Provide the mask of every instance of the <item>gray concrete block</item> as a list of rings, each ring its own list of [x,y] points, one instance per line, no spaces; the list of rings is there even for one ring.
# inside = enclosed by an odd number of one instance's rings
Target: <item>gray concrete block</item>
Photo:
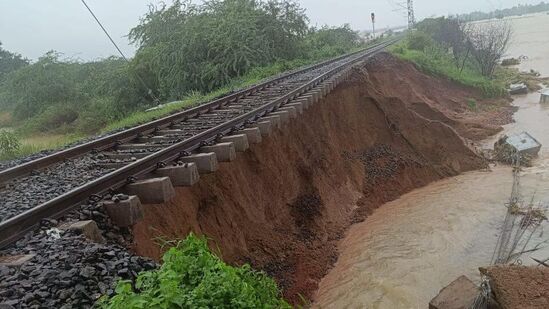
[[[11,267],[19,267],[21,266],[35,257],[35,254],[29,254],[25,255],[20,255],[4,256],[0,256],[0,266]]]
[[[295,101],[291,103],[285,105],[285,107],[291,107],[295,108],[295,109],[298,114],[302,114],[303,112],[304,106],[305,104],[301,102],[295,102]]]
[[[121,200],[118,202],[110,201],[106,201],[102,204],[105,210],[113,223],[120,227],[129,227],[135,224],[143,218],[143,211],[141,202],[139,197],[134,195],[135,196],[129,196],[127,200]]]
[[[176,165],[168,166],[155,170],[153,173],[160,176],[169,177],[173,186],[191,186],[198,182],[200,178],[197,165],[191,162],[192,163],[185,163],[182,165]]]
[[[243,152],[249,149],[249,145],[248,138],[246,134],[237,134],[233,135],[227,136],[221,138],[221,142],[232,142],[234,145],[235,151],[239,152]]]
[[[130,195],[135,195],[139,196],[140,201],[145,204],[158,204],[167,202],[175,197],[175,191],[169,177],[161,177],[157,178],[154,178],[142,180],[130,184],[126,186],[127,190]]]
[[[215,153],[216,157],[219,162],[228,162],[232,161],[236,159],[236,153],[234,144],[231,142],[222,142],[224,143],[220,143],[210,146],[204,146],[200,148],[201,153],[202,152],[211,153],[211,152]]]
[[[283,107],[279,108],[279,111],[285,111],[289,113],[289,117],[290,119],[294,119],[297,118],[297,109],[295,107],[286,105]]]
[[[281,124],[285,124],[289,122],[290,118],[290,114],[288,111],[282,110],[279,109],[278,111],[270,113],[269,115],[272,116],[279,116],[281,121]]]
[[[437,296],[430,301],[429,305],[429,309],[453,309],[470,308],[478,294],[479,290],[475,284],[465,276],[460,276],[460,277],[441,290]]]
[[[87,220],[85,221],[79,221],[71,224],[68,228],[69,230],[73,230],[83,235],[88,239],[94,242],[99,243],[104,243],[105,241],[102,235],[101,231],[98,227],[95,221],[91,220]]]
[[[195,163],[198,169],[199,173],[211,173],[217,171],[218,167],[218,161],[215,152],[211,152],[209,153],[202,153],[190,155],[191,156],[181,157],[179,160],[186,163]]]
[[[249,144],[254,144],[261,143],[262,140],[261,131],[259,127],[254,127],[250,128],[246,128],[237,132],[240,134],[246,134],[248,141]]]
[[[267,116],[262,117],[261,120],[262,121],[270,121],[271,123],[271,129],[277,128],[281,128],[282,124],[282,121],[280,116],[278,115],[273,115],[272,113]]]
[[[272,121],[268,120],[263,121],[257,122],[258,129],[259,129],[262,136],[267,136],[271,134],[273,129]]]

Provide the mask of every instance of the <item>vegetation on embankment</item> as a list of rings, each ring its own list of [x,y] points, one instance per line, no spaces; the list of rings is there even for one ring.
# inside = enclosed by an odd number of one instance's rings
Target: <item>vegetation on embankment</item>
[[[410,33],[404,41],[390,49],[393,54],[401,59],[413,62],[420,69],[429,74],[446,78],[466,86],[477,89],[486,97],[499,97],[507,95],[507,87],[512,83],[525,82],[533,91],[536,87],[537,77],[535,72],[520,72],[516,69],[502,67],[499,63],[507,48],[511,34],[510,26],[505,23],[496,22],[480,27],[476,27],[456,19],[440,18],[422,20],[417,26],[417,30]]]
[[[209,250],[206,239],[195,236],[191,233],[185,240],[179,242],[164,254],[162,266],[157,270],[140,273],[136,282],[120,281],[116,288],[116,295],[110,298],[106,296],[99,301],[100,307],[105,309],[148,308],[292,308],[281,296],[281,293],[274,280],[270,278],[264,273],[253,270],[248,264],[238,267],[229,266]]]
[[[118,57],[86,62],[65,58],[54,50],[32,63],[19,55],[0,49],[1,54],[7,54],[0,59],[0,127],[11,127],[28,147],[22,147],[16,152],[0,154],[0,160],[26,155],[42,148],[51,148],[46,144],[39,147],[24,139],[42,134],[60,136],[61,140],[70,142],[86,136],[133,125],[165,115],[182,108],[193,106],[238,88],[253,84],[267,77],[348,52],[365,45],[357,33],[348,26],[315,28],[310,25],[303,9],[296,3],[290,0],[259,1],[241,0],[210,0],[197,5],[187,1],[176,1],[171,5],[152,7],[137,26],[130,31],[129,38],[138,48],[135,56],[127,62]],[[177,102],[152,112],[143,112],[148,108],[157,105],[161,102]],[[50,146],[59,146],[57,142]]]

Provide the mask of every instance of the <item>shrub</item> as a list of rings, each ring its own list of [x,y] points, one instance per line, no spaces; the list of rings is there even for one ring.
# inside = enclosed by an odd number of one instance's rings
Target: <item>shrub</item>
[[[15,154],[19,149],[21,145],[19,139],[15,133],[11,131],[5,130],[0,130],[0,154],[2,155],[6,155],[10,156]]]
[[[415,32],[411,32],[408,36],[407,41],[408,48],[412,50],[423,51],[432,46],[433,45],[433,41],[429,35],[423,32],[419,31],[413,31]]]
[[[233,267],[226,264],[209,250],[205,239],[197,237],[192,234],[167,251],[163,257],[163,264],[160,269],[141,273],[137,278],[134,289],[130,281],[120,281],[116,288],[116,295],[111,298],[102,298],[99,303],[100,307],[109,309],[128,308],[291,308],[282,298],[275,282],[264,273],[255,271],[248,265],[240,267]]]

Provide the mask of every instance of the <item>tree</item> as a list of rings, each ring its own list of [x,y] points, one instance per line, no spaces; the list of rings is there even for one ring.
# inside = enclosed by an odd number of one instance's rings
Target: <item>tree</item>
[[[20,54],[13,53],[6,50],[2,48],[2,44],[0,41],[0,82],[7,74],[17,70],[20,68],[25,66],[29,64],[29,61],[21,56]]]
[[[468,29],[466,34],[467,38],[467,42],[470,48],[471,54],[478,65],[482,75],[489,77],[493,76],[495,68],[507,50],[512,34],[512,29],[509,23],[505,21],[493,21],[484,23],[472,25]]]

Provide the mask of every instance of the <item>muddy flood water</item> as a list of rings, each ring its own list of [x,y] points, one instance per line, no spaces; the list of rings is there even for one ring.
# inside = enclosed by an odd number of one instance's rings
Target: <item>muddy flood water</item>
[[[473,280],[479,280],[478,266],[489,265],[506,209],[504,205],[510,196],[512,184],[512,169],[505,166],[492,166],[490,171],[476,171],[433,183],[423,188],[415,190],[379,208],[363,222],[352,226],[339,246],[340,256],[335,266],[321,282],[314,306],[318,308],[427,308],[429,301],[444,287],[463,273]],[[504,133],[529,132],[544,145],[532,167],[524,169],[521,180],[523,197],[529,199],[534,195],[535,201],[549,203],[549,119],[549,105],[539,105],[539,92],[516,97],[514,103],[520,109],[514,116],[515,122],[506,126]],[[549,26],[549,15],[544,14],[512,19],[514,39],[508,55],[516,57],[524,54],[530,58],[521,65],[522,70],[534,69],[549,77]],[[522,257],[523,264],[532,264],[530,257],[549,258],[549,247]],[[549,226],[546,225],[536,233],[534,243],[549,239]],[[486,145],[494,144],[492,138]]]

